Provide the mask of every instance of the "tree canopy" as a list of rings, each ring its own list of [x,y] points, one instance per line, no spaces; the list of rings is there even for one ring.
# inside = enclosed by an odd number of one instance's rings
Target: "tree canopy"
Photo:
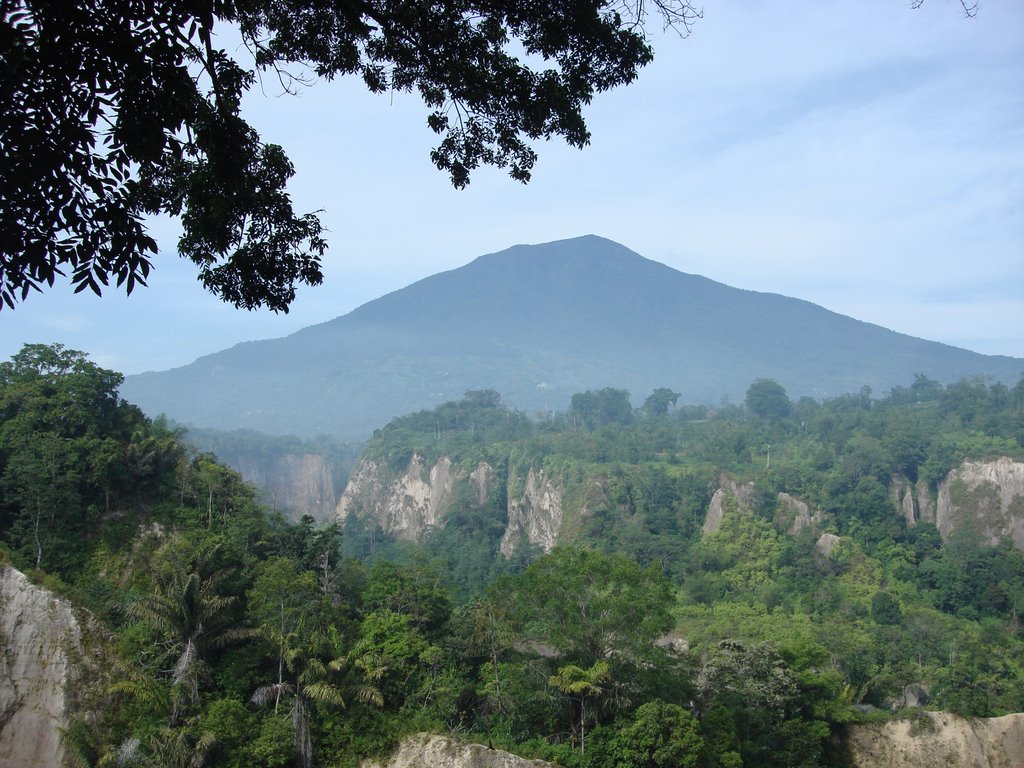
[[[76,290],[100,293],[111,280],[128,291],[146,283],[157,244],[147,232],[146,216],[161,214],[181,219],[180,255],[196,263],[205,288],[238,307],[287,311],[298,284],[319,284],[325,243],[317,213],[295,214],[285,186],[295,170],[280,146],[265,143],[240,113],[241,98],[265,71],[276,73],[288,89],[294,67],[323,79],[357,74],[372,92],[417,91],[428,110],[427,124],[440,138],[430,158],[461,189],[480,164],[506,168],[514,179],[527,182],[537,158],[530,141],[560,137],[580,148],[590,139],[582,111],[596,93],[631,82],[654,55],[643,29],[649,9],[655,8],[667,25],[686,31],[700,14],[685,0],[595,0],[591,2],[509,2],[497,0],[389,3],[378,0],[153,0],[87,0],[69,5],[42,0],[3,0],[0,32],[3,66],[0,112],[0,305],[11,306],[67,274]],[[246,62],[215,45],[215,30],[236,29],[251,56]]]

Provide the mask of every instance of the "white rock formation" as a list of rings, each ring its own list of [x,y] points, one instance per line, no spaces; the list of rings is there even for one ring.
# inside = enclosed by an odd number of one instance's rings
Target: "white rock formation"
[[[444,736],[420,734],[404,740],[394,754],[385,761],[367,761],[362,764],[362,768],[558,768],[554,764],[538,760],[528,760],[500,750],[491,749],[481,744],[463,744]]]
[[[830,557],[833,550],[840,541],[840,537],[831,533],[825,533],[820,536],[815,545],[815,553],[821,559],[826,560]]]
[[[451,470],[451,461],[444,456],[431,468],[428,477],[424,480],[424,459],[414,453],[404,474],[387,483],[384,465],[371,461],[361,462],[350,479],[336,510],[337,518],[343,522],[349,514],[371,515],[384,531],[399,539],[416,541],[443,524],[443,518],[450,502],[456,479]]]
[[[511,492],[508,502],[508,524],[499,549],[508,558],[525,543],[538,547],[547,553],[555,546],[563,521],[563,502],[564,490],[561,484],[546,476],[543,470],[532,469],[528,471],[523,492],[520,496],[513,498]],[[510,478],[510,489],[515,485]]]
[[[475,485],[477,492],[477,501],[481,506],[485,504],[491,489],[496,481],[496,475],[494,470],[487,462],[481,461],[474,470],[470,474],[470,479]]]
[[[74,676],[73,659],[80,657],[82,645],[81,630],[68,603],[49,591],[30,583],[23,573],[11,567],[0,567],[0,708],[0,768],[58,767],[64,764],[60,732],[69,722],[69,684]]]
[[[776,519],[784,528],[785,534],[794,535],[805,528],[812,528],[817,531],[826,521],[825,515],[819,510],[812,511],[807,503],[781,491],[778,495],[779,509]]]
[[[909,526],[915,525],[918,521],[917,507],[914,500],[913,487],[902,476],[894,475],[889,488],[890,497],[896,510],[898,510]]]
[[[996,544],[1003,536],[1009,536],[1018,548],[1024,549],[1024,464],[1005,457],[991,461],[979,462],[968,461],[948,474],[939,486],[936,508],[935,523],[944,540],[954,530],[965,525],[974,525],[989,543]]]
[[[953,768],[1019,768],[1024,765],[1024,714],[1013,714],[997,718],[963,718],[946,712],[920,712],[920,721],[902,720],[879,724],[851,725],[847,735],[852,768],[919,768],[946,766]]]
[[[912,485],[902,477],[894,475],[889,490],[894,509],[911,526],[923,522],[935,523],[944,541],[955,530],[966,525],[974,526],[988,543],[994,544],[1007,535],[1019,549],[1024,549],[1024,463],[1002,457],[991,461],[966,461],[947,475],[939,485],[936,498],[923,479]]]
[[[742,508],[748,508],[754,494],[754,482],[737,483],[726,475],[720,477],[720,486],[713,496],[708,508],[702,528],[702,536],[716,532],[719,528],[730,499]]]
[[[482,460],[469,474],[454,470],[450,458],[442,457],[427,473],[423,457],[414,454],[405,472],[398,477],[383,462],[363,461],[356,467],[336,508],[337,518],[342,521],[352,514],[377,523],[386,533],[405,540],[420,540],[431,531],[443,526],[459,483],[469,483],[474,503],[484,505],[498,480],[494,468]],[[563,487],[557,480],[546,475],[543,470],[529,469],[521,493],[517,494],[510,490],[507,501],[508,520],[501,544],[501,553],[510,557],[520,546],[530,545],[547,552],[556,544],[563,522]],[[510,489],[518,485],[513,477],[508,480]]]

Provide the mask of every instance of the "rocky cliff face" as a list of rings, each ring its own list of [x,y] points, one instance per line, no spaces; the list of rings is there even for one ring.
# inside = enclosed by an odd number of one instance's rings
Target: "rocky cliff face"
[[[276,457],[267,462],[250,457],[239,457],[234,467],[246,481],[260,489],[267,504],[276,510],[282,511],[292,518],[297,520],[306,515],[312,516],[317,522],[327,522],[333,519],[337,502],[337,494],[334,484],[332,468],[324,457],[318,454],[289,454]]]
[[[935,523],[944,539],[954,530],[970,523],[991,543],[995,545],[1003,536],[1009,536],[1018,548],[1024,549],[1024,464],[1004,457],[994,461],[982,462],[966,462],[951,472],[939,486],[936,510]]]
[[[405,739],[393,756],[382,762],[374,761],[362,763],[362,768],[558,768],[553,764],[538,760],[528,760],[500,750],[491,749],[479,744],[463,744],[443,736],[421,734]]]
[[[819,510],[814,510],[804,501],[780,491],[776,508],[775,521],[779,529],[790,535],[794,535],[806,528],[818,531],[827,521],[825,514]]]
[[[715,492],[709,504],[701,531],[704,536],[716,532],[719,528],[726,510],[731,506],[737,506],[741,508],[748,508],[754,496],[755,489],[754,482],[738,483],[728,476],[724,474],[720,476],[719,487]]]
[[[955,768],[1018,768],[1024,764],[1024,714],[1014,714],[996,718],[964,718],[944,712],[921,712],[916,719],[850,726],[847,737],[852,768],[920,768],[924,766],[949,766]]]
[[[0,567],[0,712],[0,768],[26,768],[30,766],[64,766],[64,751],[60,737],[61,729],[67,726],[72,707],[70,689],[79,674],[75,660],[82,657],[82,631],[69,605],[49,591],[30,583],[24,574],[11,567]]]
[[[924,522],[935,523],[944,540],[955,530],[968,525],[974,526],[988,543],[994,544],[1008,535],[1019,549],[1024,549],[1024,463],[1003,457],[992,461],[967,461],[949,473],[941,483],[935,497],[923,481],[913,485],[903,478],[895,476],[890,486],[890,495],[896,512],[905,518],[909,526]]]
[[[395,477],[381,461],[362,461],[353,473],[336,509],[337,518],[342,521],[352,514],[362,517],[372,517],[385,532],[402,540],[416,541],[443,524],[444,516],[450,505],[457,475],[453,473],[451,461],[443,457],[427,473],[423,458],[414,453],[404,473]]]
[[[531,468],[528,472],[523,493],[513,498],[510,493],[508,507],[508,524],[501,542],[501,551],[507,558],[525,543],[547,552],[555,546],[562,526],[564,488],[560,483],[545,475],[544,471]]]
[[[458,488],[464,488],[460,498],[469,498],[481,506],[487,503],[499,480],[496,470],[483,460],[471,470],[456,468],[449,458],[442,458],[428,470],[422,457],[415,453],[404,472],[398,474],[383,462],[370,460],[361,462],[354,471],[336,509],[338,519],[344,521],[350,515],[372,520],[390,535],[402,540],[419,540],[443,525]],[[508,495],[506,500],[507,524],[500,546],[503,554],[509,557],[522,546],[534,547],[546,552],[555,546],[562,528],[564,490],[560,480],[538,469],[530,468],[522,479],[513,472],[508,479]]]

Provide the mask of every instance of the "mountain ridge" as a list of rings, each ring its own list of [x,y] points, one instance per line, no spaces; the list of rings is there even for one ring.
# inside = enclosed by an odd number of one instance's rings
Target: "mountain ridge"
[[[754,378],[776,378],[795,396],[836,396],[869,385],[878,391],[909,383],[917,372],[946,383],[980,373],[1012,384],[1024,369],[1024,360],[984,355],[903,334],[845,316],[800,299],[732,287],[658,263],[604,238],[589,235],[540,245],[519,245],[480,257],[459,268],[432,275],[358,307],[347,314],[278,339],[245,342],[176,369],[127,377],[121,393],[150,413],[165,412],[175,420],[217,428],[251,428],[282,434],[328,432],[344,438],[365,435],[395,416],[460,396],[467,389],[494,388],[518,409],[543,411],[565,408],[572,393],[607,386],[626,387],[638,398],[663,385],[682,392],[682,402],[718,402],[721,397],[739,398]]]

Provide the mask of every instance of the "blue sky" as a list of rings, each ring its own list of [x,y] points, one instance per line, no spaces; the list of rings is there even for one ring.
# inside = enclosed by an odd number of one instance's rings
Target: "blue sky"
[[[1024,2],[990,0],[974,19],[964,19],[958,0],[929,0],[917,11],[907,1],[833,2],[722,0],[707,5],[690,38],[655,34],[656,59],[632,86],[598,96],[588,112],[593,144],[580,152],[558,143],[541,144],[533,182],[523,187],[497,171],[480,171],[465,191],[454,191],[428,160],[434,137],[415,95],[371,96],[355,81],[320,82],[297,97],[281,96],[275,80],[250,95],[245,111],[267,140],[283,144],[298,169],[291,190],[298,210],[322,209],[330,244],[323,287],[302,290],[289,315],[233,310],[205,293],[194,279],[195,270],[174,255],[174,222],[153,222],[162,250],[149,286],[127,299],[113,292],[101,299],[59,287],[0,314],[0,357],[6,358],[26,342],[63,342],[126,374],[175,367],[241,341],[281,336],[340,315],[391,290],[514,244],[542,242],[592,233],[615,240],[652,259],[741,288],[791,295],[894,330],[988,353],[1024,357]]]

